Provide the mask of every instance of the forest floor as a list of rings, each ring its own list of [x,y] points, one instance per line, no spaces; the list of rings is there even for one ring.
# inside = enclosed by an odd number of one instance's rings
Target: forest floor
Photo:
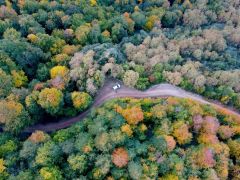
[[[67,118],[63,118],[63,119],[57,122],[53,122],[45,124],[37,124],[26,129],[24,132],[28,133],[33,132],[36,130],[42,130],[40,131],[50,132],[68,127],[74,123],[83,119],[88,115],[92,108],[95,108],[101,105],[108,100],[116,98],[126,97],[141,98],[146,98],[167,97],[171,97],[169,96],[184,98],[189,98],[196,101],[200,102],[200,103],[212,105],[217,108],[227,111],[232,114],[236,115],[240,120],[240,114],[232,108],[226,107],[220,103],[215,101],[208,100],[199,95],[186,91],[180,88],[170,84],[164,83],[156,85],[151,87],[145,91],[142,91],[131,88],[124,86],[122,82],[115,79],[107,79],[103,87],[99,91],[91,107],[87,110],[74,117]],[[121,88],[116,92],[111,88],[117,83],[121,84]]]

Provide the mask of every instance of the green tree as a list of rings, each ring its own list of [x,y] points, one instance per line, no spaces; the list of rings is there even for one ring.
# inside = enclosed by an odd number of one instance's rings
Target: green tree
[[[41,168],[39,172],[41,177],[45,180],[62,180],[63,178],[62,173],[59,169],[58,167],[45,167]]]
[[[61,151],[60,147],[53,142],[49,141],[50,142],[47,142],[37,150],[37,154],[35,158],[35,161],[37,165],[48,166],[54,165],[55,163],[60,161]]]
[[[135,11],[131,16],[135,23],[135,27],[138,29],[142,29],[146,23],[146,18],[143,12]]]
[[[11,75],[6,74],[0,67],[0,78],[1,76],[0,81],[0,98],[2,98],[8,96],[10,92],[13,87],[13,81]]]
[[[128,170],[129,174],[132,179],[137,180],[141,178],[143,169],[141,165],[139,163],[135,162],[133,162],[133,161],[129,163],[128,166]]]
[[[78,171],[81,173],[84,173],[87,167],[87,157],[84,155],[72,155],[68,157],[68,160],[67,160],[70,166],[73,170]]]

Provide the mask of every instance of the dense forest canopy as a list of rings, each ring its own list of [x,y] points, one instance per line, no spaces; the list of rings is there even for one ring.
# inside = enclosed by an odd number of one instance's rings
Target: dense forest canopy
[[[89,107],[99,88],[103,85],[105,78],[109,76],[123,80],[125,85],[143,90],[156,83],[167,82],[198,93],[210,98],[219,100],[225,104],[240,108],[240,50],[240,2],[236,0],[203,0],[199,1],[191,0],[141,0],[137,1],[111,0],[73,0],[69,1],[29,0],[6,0],[0,2],[0,112],[1,116],[0,121],[5,131],[17,133],[26,127],[39,122],[43,119],[57,119],[63,116],[73,116]]]
[[[13,180],[20,180],[24,179],[31,180],[39,179],[50,180],[73,179],[106,179],[110,180],[117,179],[150,179],[171,180],[186,179],[190,180],[211,179],[239,179],[240,164],[240,156],[239,152],[240,144],[240,120],[224,111],[220,111],[208,105],[200,104],[189,99],[181,99],[170,97],[166,99],[134,99],[128,98],[111,100],[107,102],[102,106],[92,111],[88,117],[69,128],[57,131],[49,135],[41,131],[36,131],[25,140],[20,140],[6,133],[0,134],[0,178]]]
[[[240,180],[240,119],[226,110],[198,103],[190,99],[179,99],[174,97],[151,99],[135,99],[127,98],[111,100],[100,107],[92,110],[86,118],[66,129],[62,129],[49,134],[41,131],[36,131],[28,135],[24,134],[24,129],[38,123],[47,123],[68,117],[76,116],[89,108],[106,78],[110,77],[121,80],[128,87],[144,90],[155,84],[166,82],[235,108],[240,111],[240,0],[53,0],[0,0],[0,127],[0,179],[17,180],[105,179],[109,180],[146,179],[173,180],[227,179]]]

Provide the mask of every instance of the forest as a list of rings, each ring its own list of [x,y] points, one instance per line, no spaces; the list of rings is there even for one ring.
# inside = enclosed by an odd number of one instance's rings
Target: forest
[[[239,69],[240,25],[239,10],[240,4],[238,0],[204,0],[200,1],[190,0],[181,1],[153,0],[128,1],[94,0],[55,1],[41,0],[7,0],[0,2],[0,122],[4,130],[16,134],[31,125],[42,122],[43,117],[49,121],[61,118],[74,116],[88,108],[91,104],[95,96],[107,77],[112,77],[122,80],[128,86],[143,90],[154,84],[167,82],[185,89],[202,95],[210,99],[217,100],[224,104],[240,109],[240,73]]]
[[[240,155],[239,151],[240,145],[240,120],[228,114],[228,112],[217,110],[211,106],[198,103],[190,99],[171,98],[143,99],[135,99],[129,98],[115,99],[107,102],[102,106],[92,111],[87,118],[66,129],[59,130],[51,134],[44,133],[43,131],[36,131],[24,140],[5,133],[0,134],[0,179],[21,180],[32,180],[39,179],[50,180],[73,179],[105,179],[109,180],[120,179],[124,180],[131,179],[149,179],[170,180],[186,179],[190,180],[211,179],[232,179],[236,180],[240,178]]]
[[[121,80],[125,86],[143,91],[157,84],[168,83],[202,96],[206,99],[221,104],[238,113],[240,112],[240,0],[235,0],[0,0],[0,179],[20,180],[103,179],[111,180],[144,179],[176,180],[185,179],[189,180],[208,179],[240,179],[240,118],[232,115],[229,111],[198,103],[190,99],[180,99],[172,97],[149,99],[137,99],[125,98],[112,100],[97,108],[93,108],[86,118],[68,128],[49,133],[37,130],[31,134],[24,134],[26,128],[39,124],[55,122],[76,116],[91,108],[97,94],[107,78]]]

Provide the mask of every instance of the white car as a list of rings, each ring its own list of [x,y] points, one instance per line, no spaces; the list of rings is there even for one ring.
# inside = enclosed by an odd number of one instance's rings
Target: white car
[[[117,84],[113,86],[113,90],[115,91],[121,87],[121,86],[118,82]]]

